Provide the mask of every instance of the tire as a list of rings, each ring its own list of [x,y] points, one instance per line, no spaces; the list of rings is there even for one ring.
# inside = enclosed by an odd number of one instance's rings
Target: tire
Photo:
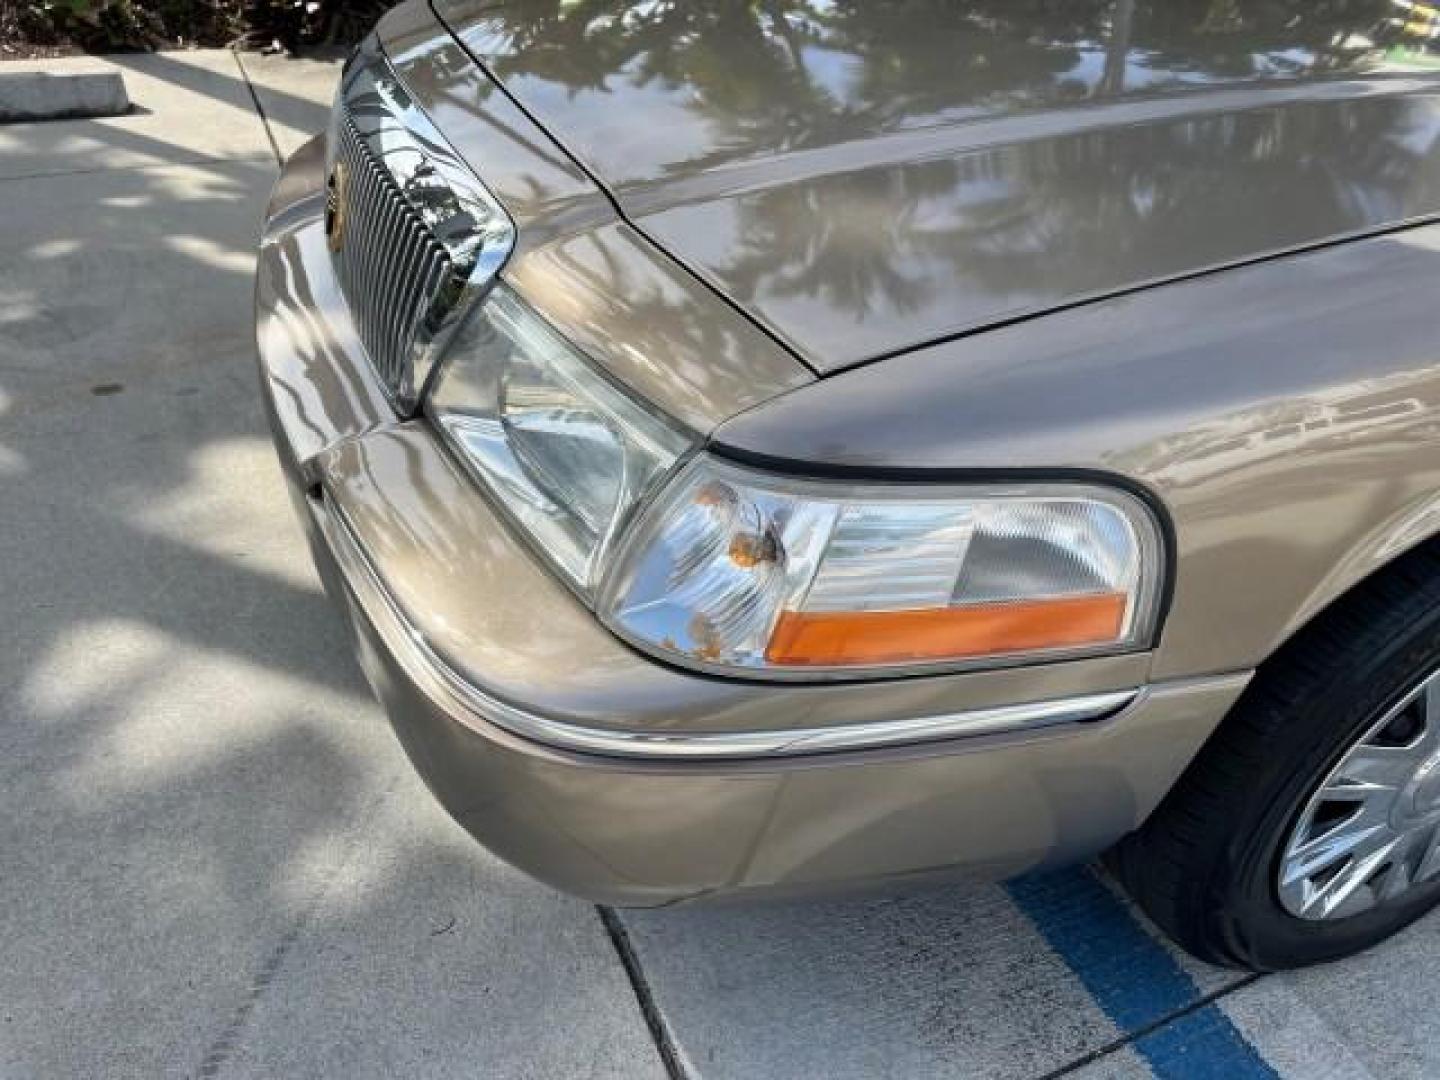
[[[1420,736],[1407,734],[1396,709],[1440,738],[1440,706],[1425,712],[1423,690],[1440,669],[1440,550],[1431,545],[1406,555],[1343,597],[1264,663],[1245,693],[1148,821],[1107,856],[1109,866],[1144,912],[1179,944],[1202,960],[1259,971],[1292,968],[1345,957],[1379,942],[1415,920],[1440,901],[1440,876],[1419,865],[1397,872],[1395,896],[1382,899],[1391,869],[1387,862],[1355,893],[1370,909],[1299,918],[1293,884],[1282,901],[1280,877],[1293,833],[1308,841],[1329,801],[1316,790],[1336,791],[1335,777],[1348,775],[1356,756],[1406,738],[1419,748]],[[1429,807],[1435,785],[1421,783],[1432,774],[1420,769],[1407,783],[1391,785],[1406,793],[1393,803],[1406,828],[1427,829],[1431,815],[1440,820],[1440,805]],[[1334,865],[1353,868],[1351,880],[1361,880],[1360,860]],[[1417,758],[1432,751],[1407,747],[1405,752]]]

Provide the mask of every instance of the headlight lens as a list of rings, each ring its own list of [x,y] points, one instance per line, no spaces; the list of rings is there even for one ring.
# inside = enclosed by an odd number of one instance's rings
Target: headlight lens
[[[760,675],[815,675],[979,665],[1120,651],[1141,647],[1155,628],[1161,560],[1159,529],[1144,504],[1122,492],[1076,485],[934,490],[912,485],[847,486],[763,476],[702,456],[685,469],[632,529],[600,596],[599,613],[622,637],[689,666]]]
[[[499,284],[452,340],[443,370],[426,406],[432,418],[477,478],[581,591],[590,592],[604,554],[631,511],[688,448],[691,442],[620,391],[510,290]]]

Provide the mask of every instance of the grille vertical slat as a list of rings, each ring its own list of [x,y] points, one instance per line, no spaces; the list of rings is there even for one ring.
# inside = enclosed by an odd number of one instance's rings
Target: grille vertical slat
[[[366,161],[361,199],[367,210],[364,236],[357,237],[357,253],[362,260],[359,291],[368,340],[379,340],[384,325],[380,318],[376,301],[381,284],[385,248],[380,239],[388,217],[399,213],[394,201],[382,199],[383,187],[377,166],[372,162]],[[390,366],[394,358],[392,342],[385,341],[386,348],[378,350],[375,358],[381,373],[388,383],[393,383],[394,374]]]
[[[374,369],[397,399],[413,392],[413,358],[411,354],[416,328],[440,298],[455,270],[448,252],[435,237],[366,142],[352,117],[345,114],[338,125],[336,157],[346,168],[345,223],[335,258],[337,275],[355,319],[358,331]]]
[[[375,166],[367,161],[361,199],[368,209],[364,236],[356,237],[358,254],[361,260],[358,292],[368,340],[377,340],[383,325],[380,318],[376,301],[385,247],[381,241],[381,235],[389,217],[399,212],[393,202],[380,200],[380,194],[382,189]],[[386,348],[374,357],[387,384],[393,380],[393,373],[389,366],[393,358],[392,349]]]
[[[403,218],[396,214],[387,223],[386,235],[383,241],[387,249],[405,253],[397,262],[396,271],[402,280],[413,280],[423,265],[423,248],[418,244],[408,240],[405,235],[414,229],[406,229]],[[381,322],[407,327],[405,344],[406,352],[413,337],[414,322],[407,310],[406,295],[397,290],[391,290],[379,298],[377,308]],[[422,282],[415,294],[427,299],[433,295]]]
[[[435,295],[443,285],[443,279],[437,273],[434,256],[430,252],[430,257],[424,260],[417,272],[425,275],[425,280],[418,296]],[[425,316],[425,310],[418,308],[412,300],[403,310],[405,321],[411,325],[417,325]]]

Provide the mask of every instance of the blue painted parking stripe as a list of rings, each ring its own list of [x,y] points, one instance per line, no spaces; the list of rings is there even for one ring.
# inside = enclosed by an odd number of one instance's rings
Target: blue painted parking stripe
[[[1195,1003],[1201,996],[1198,987],[1161,943],[1155,940],[1121,901],[1087,869],[1022,877],[1005,886],[1010,896],[1118,1028],[1127,1033],[1140,1031]],[[1219,1008],[1210,1004],[1138,1038],[1132,1045],[1161,1080],[1198,1080],[1212,1076],[1236,1080],[1278,1076]]]
[[[1230,1080],[1237,1077],[1277,1077],[1275,1070],[1259,1056],[1257,1052],[1218,1005],[1211,1004],[1172,1021],[1136,1040],[1131,1046],[1146,1060],[1157,1077],[1191,1080]]]

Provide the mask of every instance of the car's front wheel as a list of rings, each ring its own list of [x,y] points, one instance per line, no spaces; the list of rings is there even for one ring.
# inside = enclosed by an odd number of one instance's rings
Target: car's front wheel
[[[1205,959],[1265,971],[1341,958],[1372,945],[1413,921],[1440,901],[1440,555],[1424,549],[1411,554],[1340,601],[1265,664],[1242,699],[1151,819],[1112,853],[1111,865],[1142,908],[1183,946]]]

